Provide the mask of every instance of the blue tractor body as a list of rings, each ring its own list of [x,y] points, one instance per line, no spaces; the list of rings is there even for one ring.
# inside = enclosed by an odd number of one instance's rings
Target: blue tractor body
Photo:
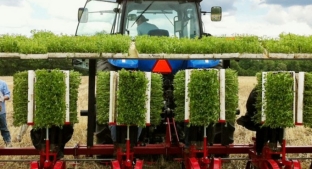
[[[171,73],[175,73],[180,70],[193,68],[212,68],[217,66],[220,62],[220,60],[168,60],[169,65],[171,68]],[[109,59],[109,62],[113,65],[117,67],[131,69],[135,69],[143,71],[148,71],[152,72],[154,67],[156,63],[156,60],[149,60],[125,59]]]

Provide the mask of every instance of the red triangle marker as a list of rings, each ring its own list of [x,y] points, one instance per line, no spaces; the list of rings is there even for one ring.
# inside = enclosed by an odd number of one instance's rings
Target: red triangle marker
[[[154,66],[152,72],[159,73],[171,73],[172,71],[171,67],[168,61],[166,60],[157,60],[157,61]]]

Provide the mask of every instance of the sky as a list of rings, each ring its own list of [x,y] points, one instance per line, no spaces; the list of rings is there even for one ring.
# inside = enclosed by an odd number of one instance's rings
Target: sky
[[[201,2],[202,10],[206,11],[210,11],[211,6],[221,6],[223,14],[221,22],[211,22],[209,14],[203,17],[204,27],[205,32],[210,33],[215,36],[232,36],[236,34],[245,34],[272,37],[277,37],[281,33],[292,33],[302,35],[312,35],[312,0],[204,0]],[[78,23],[77,18],[77,12],[79,7],[83,7],[86,0],[0,0],[0,34],[20,34],[30,36],[30,31],[35,29],[38,30],[49,30],[57,34],[65,34],[74,35]]]

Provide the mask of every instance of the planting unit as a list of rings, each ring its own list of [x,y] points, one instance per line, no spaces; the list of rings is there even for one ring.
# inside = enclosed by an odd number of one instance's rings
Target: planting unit
[[[207,135],[203,132],[202,142],[205,144],[202,148],[195,144],[191,144],[187,153],[183,144],[178,142],[179,138],[175,138],[178,134],[175,126],[176,124],[174,118],[170,116],[163,119],[167,123],[163,123],[167,126],[165,143],[151,144],[147,143],[144,145],[139,144],[131,148],[127,145],[127,150],[120,149],[117,153],[117,159],[121,159],[121,161],[112,161],[113,168],[121,165],[126,167],[130,164],[128,160],[144,154],[175,155],[180,156],[180,160],[184,161],[185,167],[189,168],[198,166],[200,168],[208,167],[221,168],[223,160],[229,158],[212,158],[211,154],[217,155],[220,154],[249,154],[250,159],[247,163],[247,167],[252,168],[280,168],[285,167],[300,168],[300,162],[295,160],[290,160],[286,158],[286,153],[312,153],[312,149],[310,146],[294,147],[286,147],[286,139],[272,141],[263,147],[262,153],[258,154],[254,145],[228,145],[216,144],[210,145],[206,143]],[[308,108],[305,103],[309,100],[310,95],[304,93],[309,91],[310,85],[305,83],[310,74],[305,72],[300,72],[297,77],[291,72],[262,72],[263,75],[273,74],[272,76],[284,73],[289,77],[291,83],[289,93],[292,99],[286,105],[290,105],[292,118],[291,123],[286,126],[280,126],[283,128],[298,125],[305,125],[309,126],[309,121],[303,120],[309,117]],[[109,155],[113,154],[114,148],[112,144],[97,144],[90,146],[78,145],[75,147],[66,147],[64,151],[64,155],[72,155],[76,157],[83,155]],[[1,155],[32,155],[41,154],[41,162],[36,162],[32,163],[32,169],[36,166],[45,166],[43,164],[56,167],[64,161],[46,161],[47,157],[53,155],[53,153],[47,153],[41,152],[33,148],[26,148],[6,148],[1,150]],[[267,105],[266,109],[271,106],[267,106],[269,98],[265,93],[269,91],[269,86],[265,85],[269,79],[261,75],[262,79],[267,79],[259,81],[261,91],[265,91],[261,98],[266,104],[261,103],[261,105]],[[187,111],[191,106],[185,105],[185,111],[184,116],[186,122],[190,122],[188,118],[192,110]],[[265,114],[265,110],[264,113],[260,113],[263,125],[265,125],[271,113]],[[220,96],[222,96],[222,84],[222,72],[225,70],[220,68],[218,77],[220,81]],[[184,85],[189,83],[190,73],[193,70],[186,70],[184,81]],[[28,121],[30,125],[33,121],[31,107],[31,101],[27,107],[29,108]],[[113,114],[108,114],[107,123],[114,122]],[[218,111],[222,114],[218,115],[220,122],[223,122],[225,115],[221,112],[225,111]],[[136,166],[143,166],[143,161],[136,160]],[[223,110],[222,106],[224,106],[222,97],[220,99],[220,110]],[[286,133],[285,131],[280,131],[273,127],[271,131]],[[28,96],[31,96],[32,88],[30,87]],[[95,85],[95,79],[88,82]],[[113,89],[109,97],[114,97]],[[207,124],[202,124],[203,130],[210,129],[203,127]],[[122,160],[124,156],[129,158],[125,161]],[[184,95],[189,96],[188,89]],[[109,84],[113,84],[114,80],[110,80]],[[26,83],[30,85],[33,79]],[[209,70],[202,70],[203,71],[213,71],[213,69]],[[118,72],[112,72],[109,74],[115,74]],[[145,118],[147,123],[148,125],[148,118]],[[92,69],[92,59],[90,68]],[[185,99],[187,102],[192,100]],[[30,73],[29,80],[32,77]],[[93,75],[95,78],[95,70]],[[110,106],[110,110],[114,107]],[[281,87],[282,83],[278,85]],[[92,97],[88,99],[93,100]],[[107,111],[112,113],[114,111]],[[87,116],[90,118],[90,114]]]
[[[76,36],[59,36],[49,32],[34,32],[33,37],[15,36],[6,35],[0,36],[0,58],[37,59],[73,59],[74,65],[89,69],[88,93],[88,110],[81,110],[80,115],[88,117],[87,140],[86,146],[78,144],[74,147],[63,147],[71,137],[73,124],[77,122],[77,95],[80,79],[78,74],[73,72],[56,70],[40,70],[17,73],[14,77],[14,125],[19,126],[26,123],[33,126],[32,141],[39,137],[43,139],[33,143],[35,147],[9,148],[0,148],[0,155],[39,155],[39,159],[31,162],[30,169],[66,169],[66,164],[61,155],[73,155],[76,161],[89,159],[78,159],[83,155],[87,157],[97,156],[97,161],[108,162],[113,169],[126,168],[143,168],[146,155],[162,155],[181,162],[181,167],[189,169],[220,169],[224,161],[231,160],[230,154],[248,154],[250,158],[246,159],[246,168],[270,169],[275,168],[301,169],[300,161],[286,158],[286,153],[312,153],[312,146],[302,146],[294,147],[286,146],[285,136],[287,128],[299,125],[311,126],[310,107],[311,73],[301,72],[296,76],[294,72],[261,72],[257,87],[257,103],[258,113],[255,118],[261,127],[258,132],[253,145],[235,145],[233,138],[235,118],[237,112],[238,90],[237,73],[230,69],[230,60],[251,59],[312,59],[311,37],[304,37],[292,35],[281,35],[280,40],[263,39],[253,36],[237,36],[232,38],[220,37],[212,37],[203,32],[201,14],[211,13],[212,21],[221,21],[221,7],[212,7],[211,12],[201,11],[200,0],[183,1],[179,0],[118,0],[114,2],[87,0],[85,6],[78,10],[78,22]],[[143,16],[158,24],[158,29],[149,31],[148,36],[137,36],[136,21]],[[62,133],[66,138],[60,143],[56,143],[52,133]],[[289,43],[295,39],[301,43]],[[137,137],[142,128],[142,133]]]

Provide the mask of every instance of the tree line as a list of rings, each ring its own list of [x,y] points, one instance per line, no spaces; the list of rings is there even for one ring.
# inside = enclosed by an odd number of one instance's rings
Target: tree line
[[[239,76],[255,76],[257,72],[268,71],[293,71],[297,72],[301,71],[306,72],[311,72],[312,70],[312,60],[243,60],[237,61],[231,60],[231,68],[237,70]]]
[[[312,60],[241,60],[237,61],[231,60],[231,68],[237,71],[239,76],[255,76],[256,72],[267,71],[293,71],[300,72],[298,71],[311,72],[312,70]],[[76,68],[72,65],[72,59],[58,59],[36,60],[28,59],[30,60],[18,59],[0,59],[0,76],[13,76],[13,74],[20,71],[42,69],[55,69],[57,68],[63,70],[75,70],[80,72],[84,75],[88,74],[87,70]]]
[[[72,64],[72,59],[0,59],[0,76],[12,76],[17,72],[28,70],[46,69],[50,69],[71,70],[76,70],[80,72],[84,75],[87,75],[87,71],[85,70],[75,68]]]

